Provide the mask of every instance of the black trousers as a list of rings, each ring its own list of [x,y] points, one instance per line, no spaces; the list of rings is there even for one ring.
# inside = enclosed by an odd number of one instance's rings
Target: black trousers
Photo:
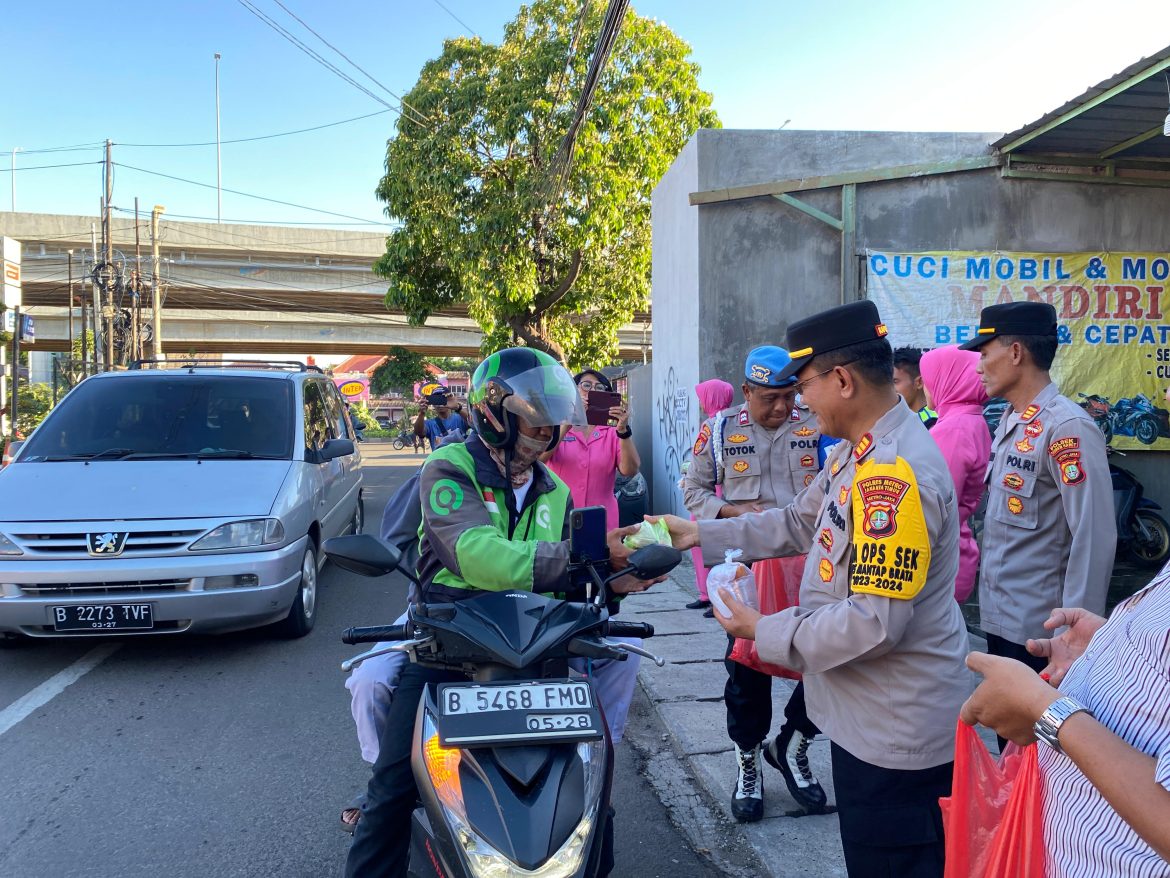
[[[842,844],[849,878],[942,878],[945,858],[944,834],[938,799],[951,794],[953,762],[923,770],[899,770],[882,768],[859,760],[837,745],[831,744],[831,757]]]
[[[380,751],[367,789],[367,801],[355,831],[354,838],[345,866],[345,878],[405,878],[408,874],[411,822],[418,794],[411,764],[411,755],[417,709],[426,686],[446,682],[466,682],[464,674],[425,668],[409,662],[403,670],[380,739]],[[613,809],[609,808],[605,825],[598,876],[607,876],[613,867]]]
[[[725,664],[728,676],[724,694],[729,738],[742,749],[751,749],[768,737],[772,721],[772,703],[771,699],[772,677],[729,659],[735,639],[729,636]],[[807,717],[803,681],[799,681],[785,708],[785,726],[791,726],[797,731],[809,737],[819,734],[819,728]]]
[[[1025,645],[1012,642],[997,635],[986,634],[989,654],[1014,659],[1025,664],[1038,673],[1047,666],[1048,662],[1046,658],[1033,656],[1027,650]],[[1007,739],[997,736],[1001,753],[1007,743]]]

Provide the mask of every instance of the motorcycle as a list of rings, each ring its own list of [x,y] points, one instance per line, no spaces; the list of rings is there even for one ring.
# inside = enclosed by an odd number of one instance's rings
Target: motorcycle
[[[1088,413],[1102,433],[1107,444],[1112,440],[1114,433],[1110,402],[1108,398],[1095,394],[1089,395],[1078,393],[1078,397],[1083,401],[1077,404]]]
[[[607,561],[571,563],[569,576],[597,588],[593,599],[573,603],[525,591],[485,592],[456,603],[410,605],[407,624],[347,629],[342,638],[346,644],[397,642],[392,647],[382,645],[342,663],[345,672],[366,660],[391,651],[403,651],[413,663],[464,673],[468,681],[428,686],[420,703],[415,726],[412,766],[421,799],[412,816],[409,873],[412,878],[539,875],[548,878],[591,878],[598,875],[609,824],[613,755],[609,733],[590,680],[570,673],[570,658],[625,659],[633,652],[663,666],[666,662],[634,644],[607,640],[607,636],[649,639],[653,626],[610,619],[605,608],[611,583],[628,572],[647,580],[663,575],[680,563],[681,553],[666,545],[638,549],[629,558],[629,567],[603,578],[599,570]],[[337,537],[324,542],[324,553],[343,569],[366,576],[381,576],[399,568],[401,556],[396,548],[370,535]]]
[[[1145,445],[1153,445],[1159,438],[1170,437],[1170,414],[1164,409],[1157,408],[1145,394],[1139,394],[1132,398],[1123,398],[1111,408],[1111,423],[1113,435],[1120,436],[1133,436]]]
[[[400,451],[409,445],[413,447],[415,440],[413,432],[401,431],[392,439],[392,446],[396,451]]]
[[[1124,454],[1107,446],[1107,452],[1111,457],[1109,465],[1113,490],[1119,548],[1127,550],[1139,563],[1152,568],[1160,568],[1170,556],[1170,525],[1160,513],[1162,507],[1156,502],[1144,496],[1143,486],[1132,473],[1114,463],[1111,456]]]

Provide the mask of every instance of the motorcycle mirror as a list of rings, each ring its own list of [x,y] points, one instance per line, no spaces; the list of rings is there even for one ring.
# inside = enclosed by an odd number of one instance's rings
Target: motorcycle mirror
[[[621,572],[632,573],[639,579],[654,579],[666,574],[677,566],[680,562],[682,557],[681,552],[671,546],[656,544],[643,547],[632,553],[628,559],[629,569]]]
[[[379,577],[393,572],[398,566],[401,560],[401,554],[397,548],[370,534],[362,534],[337,537],[325,540],[322,548],[326,555],[338,566],[348,571],[369,577]]]

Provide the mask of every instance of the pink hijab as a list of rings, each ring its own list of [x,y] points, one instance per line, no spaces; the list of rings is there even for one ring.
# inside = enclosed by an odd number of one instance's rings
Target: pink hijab
[[[695,385],[695,391],[704,412],[704,418],[713,417],[724,409],[730,406],[734,396],[734,389],[732,385],[719,379],[710,379]]]
[[[984,387],[976,370],[980,357],[976,351],[965,351],[953,346],[926,351],[922,356],[919,366],[923,383],[931,397],[931,406],[941,418],[947,413],[961,412],[981,415],[982,406],[988,399]]]

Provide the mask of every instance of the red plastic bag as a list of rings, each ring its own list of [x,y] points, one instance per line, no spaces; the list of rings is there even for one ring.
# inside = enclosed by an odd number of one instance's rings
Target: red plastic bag
[[[799,604],[799,591],[807,554],[784,558],[760,560],[753,564],[752,571],[756,582],[760,611],[763,615],[771,615]],[[755,641],[736,638],[730,657],[734,661],[771,676],[798,680],[802,677],[798,672],[760,660]]]
[[[959,721],[957,729],[952,796],[940,799],[945,833],[946,860],[944,878],[1044,878],[1045,857],[1039,771],[1035,743],[1023,748],[1010,743],[997,763],[974,729]]]

